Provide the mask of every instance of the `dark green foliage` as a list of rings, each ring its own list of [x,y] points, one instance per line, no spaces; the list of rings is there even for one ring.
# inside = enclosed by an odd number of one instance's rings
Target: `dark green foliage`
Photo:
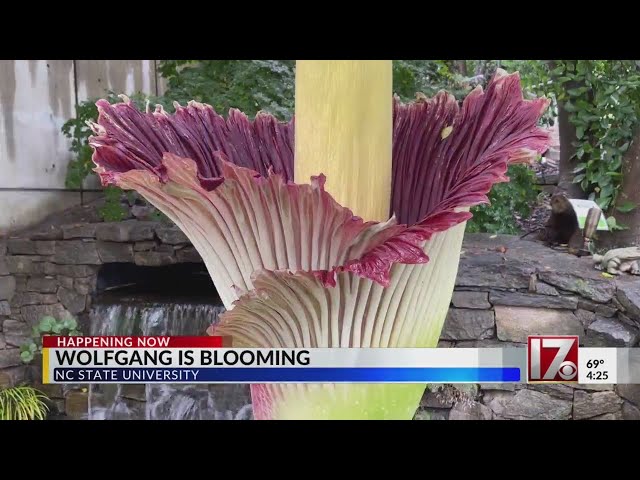
[[[580,163],[576,166],[574,182],[579,184],[584,191],[590,194],[590,198],[596,200],[602,209],[606,210],[614,204],[622,179],[622,158],[631,143],[634,131],[638,124],[638,115],[640,108],[640,72],[636,61],[580,61],[570,63],[566,62],[558,67],[553,73],[561,84],[573,81],[578,82],[581,86],[564,90],[559,95],[559,99],[565,102],[565,107],[571,115],[571,121],[576,127],[577,146],[576,156]]]
[[[164,105],[170,111],[172,102],[176,101],[183,105],[192,100],[211,105],[219,113],[225,116],[230,108],[236,108],[251,117],[261,110],[272,114],[282,120],[289,119],[293,113],[294,97],[294,75],[295,61],[291,60],[199,60],[179,61],[169,60],[160,63],[159,71],[168,84]]]
[[[535,176],[532,170],[524,165],[511,165],[508,170],[509,182],[494,185],[489,195],[490,205],[480,205],[471,209],[474,217],[467,222],[467,232],[486,232],[500,234],[517,234],[520,230],[516,222],[515,214],[525,219],[531,212],[531,206],[536,199],[539,192],[535,185]]]
[[[149,100],[150,105],[161,104],[169,113],[174,111],[174,100],[183,105],[192,100],[212,105],[221,115],[227,115],[229,108],[237,108],[252,118],[260,110],[268,112],[283,120],[289,119],[294,112],[295,88],[295,60],[166,60],[159,63],[158,70],[168,86],[163,97],[147,97],[141,94],[131,95],[131,99],[142,109]],[[430,60],[396,60],[393,64],[394,92],[404,101],[412,101],[418,91],[430,97],[445,89],[461,101],[476,85],[485,85],[498,66],[498,61],[484,60],[464,62],[464,71],[460,71],[460,61]],[[473,210],[476,216],[469,222],[469,228],[475,231],[507,232],[516,231],[514,212],[524,216],[528,213],[525,193],[531,192],[532,176],[526,175],[524,168],[515,169],[511,185],[497,185],[491,193],[492,207],[481,206]],[[62,129],[63,133],[72,140],[71,150],[74,155],[67,174],[67,188],[80,188],[86,177],[91,174],[94,166],[91,160],[92,150],[87,143],[91,131],[85,122],[97,120],[96,98],[78,105],[76,117],[69,120]],[[107,187],[105,191],[105,203],[99,212],[106,221],[121,221],[129,214],[127,206],[142,199],[129,199],[117,187]],[[111,91],[105,98],[111,103],[122,101]],[[157,212],[154,217],[161,218],[161,214]]]
[[[402,101],[410,101],[415,99],[416,93],[420,92],[428,97],[432,97],[440,91],[444,90],[452,94],[460,101],[478,85],[484,86],[494,73],[498,65],[497,61],[486,60],[470,61],[430,60],[395,60],[393,64],[393,85],[394,93],[399,96]],[[460,66],[455,63],[464,63],[466,73],[458,70]]]
[[[128,211],[122,203],[123,195],[122,190],[114,186],[109,186],[104,189],[105,197],[105,203],[99,210],[101,217],[108,222],[120,221],[126,219],[128,215]]]
[[[74,157],[69,163],[65,183],[66,187],[76,189],[81,187],[85,178],[91,174],[91,170],[94,166],[91,162],[92,148],[87,144],[88,139],[91,134],[91,130],[85,122],[97,119],[97,109],[94,102],[83,102],[76,107],[76,117],[69,120],[62,126],[62,133],[67,137],[71,139],[71,145],[70,150]]]
[[[457,98],[461,98],[467,91],[462,84],[463,76],[453,73],[446,61],[402,60],[396,60],[393,64],[393,86],[394,92],[401,100],[406,102],[415,100],[417,91],[422,93],[428,97],[432,97],[441,90],[445,90],[453,94]]]
[[[604,211],[610,211],[609,223],[615,229],[625,228],[616,224],[613,208],[622,183],[622,158],[629,146],[635,130],[639,126],[640,100],[640,62],[633,60],[560,60],[552,62],[540,61],[514,61],[504,62],[505,66],[520,70],[523,81],[531,93],[547,96],[563,103],[569,115],[569,121],[576,127],[575,158],[578,162],[574,172],[574,180],[591,199],[597,202]],[[623,212],[632,210],[635,205],[625,204],[616,209]]]

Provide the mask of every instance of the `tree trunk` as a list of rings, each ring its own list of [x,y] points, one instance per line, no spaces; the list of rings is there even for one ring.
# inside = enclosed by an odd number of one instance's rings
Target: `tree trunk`
[[[614,248],[640,245],[640,128],[637,128],[630,146],[622,160],[622,182],[620,192],[616,199],[615,208],[630,202],[636,206],[631,212],[623,213],[613,208],[609,214],[615,218],[617,224],[627,226],[627,229],[610,232],[599,232],[600,241],[598,243],[598,247]]]
[[[467,64],[465,60],[458,60],[454,62],[455,68],[459,74],[463,75],[465,77],[469,76],[468,75],[467,68]]]
[[[576,131],[575,127],[570,121],[569,113],[565,110],[563,102],[558,101],[558,126],[560,141],[560,149],[559,172],[558,185],[556,191],[562,192],[570,198],[586,198],[586,194],[578,184],[572,182],[575,176],[574,170],[579,161],[574,157],[576,149],[573,143],[577,141]],[[568,82],[563,86],[566,90],[577,87],[576,82]],[[551,62],[552,69],[556,66],[555,62]]]
[[[569,121],[569,114],[564,108],[563,104],[559,101],[558,108],[558,128],[560,140],[560,149],[559,172],[557,191],[562,192],[570,198],[587,198],[579,184],[573,182],[575,175],[574,170],[579,161],[574,157],[576,149],[572,142],[577,141],[575,126]]]

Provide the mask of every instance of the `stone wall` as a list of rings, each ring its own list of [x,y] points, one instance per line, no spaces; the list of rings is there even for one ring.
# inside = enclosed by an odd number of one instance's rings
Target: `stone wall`
[[[527,336],[533,334],[574,334],[580,336],[582,345],[636,347],[640,340],[640,278],[629,276],[606,278],[594,268],[590,259],[572,256],[517,237],[473,234],[465,237],[455,291],[440,343],[444,347],[481,347],[524,346]],[[26,380],[39,385],[40,371],[21,364],[19,348],[43,315],[52,315],[58,318],[72,315],[81,320],[87,316],[96,288],[97,272],[102,264],[114,262],[126,262],[144,266],[157,266],[189,262],[201,262],[199,255],[178,228],[151,221],[133,220],[103,224],[90,206],[85,206],[63,220],[58,219],[0,241],[0,386],[15,384]],[[455,419],[473,418],[490,419],[576,419],[591,418],[640,419],[640,386],[492,385],[477,385],[453,389],[449,386],[434,386],[426,393],[416,418]],[[58,409],[73,418],[80,418],[86,410],[86,392],[80,387],[63,391],[59,386],[41,386],[53,399]]]
[[[588,258],[580,258],[550,249],[533,241],[521,241],[516,237],[473,234],[465,237],[458,275],[449,313],[441,336],[440,347],[484,347],[525,347],[528,335],[549,334],[580,335],[582,347],[638,347],[640,339],[640,277],[625,276],[614,279],[603,277]],[[454,387],[437,385],[426,392],[416,419],[640,419],[640,385],[534,385],[489,384]]]
[[[160,222],[132,220],[110,223],[101,222],[91,206],[77,208],[69,220],[82,220],[58,225],[55,220],[31,230],[0,240],[0,387],[26,382],[35,384],[51,397],[59,411],[66,412],[73,417],[81,416],[86,410],[86,388],[72,388],[64,391],[59,385],[42,386],[39,382],[41,375],[38,358],[29,367],[21,361],[19,347],[30,337],[32,329],[43,316],[50,315],[58,319],[72,316],[78,319],[84,332],[88,331],[88,315],[97,286],[97,275],[101,265],[116,262],[131,263],[142,266],[161,266],[182,263],[201,262],[201,258],[181,231],[174,226],[168,226]]]

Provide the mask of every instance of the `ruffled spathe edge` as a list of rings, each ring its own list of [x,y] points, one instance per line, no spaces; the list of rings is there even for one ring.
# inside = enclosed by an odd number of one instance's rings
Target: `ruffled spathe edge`
[[[165,174],[164,179],[147,170],[135,170],[119,173],[110,172],[110,179],[123,188],[140,190],[149,197],[153,191],[155,203],[163,203],[158,198],[200,202],[212,205],[224,202],[234,206],[234,212],[246,212],[251,209],[262,218],[279,219],[281,223],[267,225],[270,243],[276,243],[274,231],[298,232],[305,243],[322,228],[327,232],[321,236],[315,249],[306,256],[299,251],[301,247],[288,238],[282,239],[290,245],[273,245],[273,249],[283,249],[282,256],[290,255],[291,259],[286,264],[305,268],[272,268],[272,270],[294,273],[306,272],[318,279],[327,287],[335,286],[337,272],[351,272],[385,286],[389,284],[389,273],[394,263],[417,264],[429,262],[421,246],[434,233],[444,230],[469,218],[469,212],[447,212],[427,218],[424,223],[411,227],[399,225],[393,217],[386,222],[364,222],[362,218],[353,215],[352,211],[338,204],[324,188],[324,176],[313,177],[309,184],[297,184],[285,181],[282,175],[271,173],[264,178],[255,171],[237,166],[220,158],[223,175],[219,187],[209,192],[199,184],[196,171],[197,167],[192,160],[166,154],[162,164]],[[256,226],[249,226],[255,237],[264,237]],[[314,268],[324,260],[330,261],[324,268]],[[304,223],[306,212],[315,221]],[[271,214],[270,209],[276,209],[276,214]]]
[[[233,185],[242,185],[242,194],[233,199],[232,206],[242,202],[242,213],[256,206],[251,203],[257,199],[264,204],[259,206],[272,222],[270,236],[259,239],[277,242],[286,217],[268,214],[275,208],[264,202],[268,198],[286,212],[297,210],[298,217],[291,221],[292,233],[305,225],[304,213],[296,209],[299,203],[315,213],[314,220],[334,223],[333,237],[322,236],[317,250],[323,257],[301,262],[297,250],[283,268],[274,261],[269,269],[310,272],[326,286],[335,286],[336,273],[349,272],[388,286],[390,270],[395,263],[416,264],[429,262],[422,246],[436,233],[444,231],[471,218],[468,208],[488,201],[487,194],[495,183],[508,180],[505,174],[510,163],[530,161],[533,155],[544,152],[548,148],[549,134],[535,125],[548,103],[546,99],[523,100],[518,75],[499,72],[484,91],[479,87],[468,95],[460,108],[454,98],[442,91],[432,99],[404,105],[394,101],[393,190],[392,206],[394,213],[386,223],[365,222],[337,203],[324,188],[324,177],[321,173],[308,184],[293,184],[290,179],[293,168],[293,121],[285,124],[266,114],[259,114],[253,122],[233,109],[227,120],[216,114],[211,107],[193,102],[170,115],[161,110],[141,113],[129,102],[110,106],[106,101],[98,102],[100,116],[90,143],[95,149],[93,159],[102,182],[136,189],[135,177],[144,176],[147,185],[156,185],[160,196],[196,195],[204,205],[212,205],[228,192],[235,195]],[[304,242],[314,242],[323,225],[308,229]],[[256,236],[260,238],[259,222],[247,215]],[[331,244],[336,242],[351,253],[335,252]],[[259,261],[253,263],[250,274],[265,267]],[[291,198],[280,197],[279,191],[287,191]],[[178,185],[173,190],[162,185]],[[325,216],[325,207],[333,216]]]
[[[401,223],[411,224],[420,223],[428,216],[462,207],[469,207],[488,202],[487,195],[495,183],[509,181],[505,175],[510,164],[529,163],[549,147],[550,134],[536,125],[549,103],[545,98],[524,100],[518,75],[499,70],[484,91],[479,85],[463,100],[461,107],[453,96],[443,90],[430,99],[423,96],[416,102],[404,105],[396,98],[394,105],[392,208]]]
[[[192,160],[198,165],[198,179],[204,189],[212,190],[220,184],[222,173],[218,158],[222,155],[231,162],[239,166],[253,169],[264,176],[271,170],[282,175],[288,180],[293,179],[293,165],[294,143],[293,134],[294,120],[282,122],[269,114],[260,111],[252,121],[243,113],[236,109],[230,109],[226,118],[219,114],[209,105],[191,101],[184,107],[175,102],[175,113],[169,115],[160,104],[152,111],[148,108],[143,112],[137,109],[132,101],[125,97],[125,101],[113,105],[103,99],[96,102],[98,118],[96,123],[89,123],[94,133],[89,139],[89,145],[95,149],[91,160],[97,165],[103,167],[98,173],[104,185],[115,183],[112,174],[141,169],[151,171],[165,181],[162,160],[166,152]]]

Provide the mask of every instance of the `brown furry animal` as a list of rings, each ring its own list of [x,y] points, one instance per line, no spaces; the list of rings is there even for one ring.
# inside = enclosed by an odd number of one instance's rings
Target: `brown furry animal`
[[[579,248],[582,241],[582,237],[576,213],[572,205],[567,198],[567,197],[561,194],[556,194],[551,197],[550,203],[551,205],[551,213],[549,218],[544,227],[528,232],[521,237],[522,238],[538,230],[539,230],[538,239],[543,241],[551,245],[567,245]]]
[[[545,229],[541,232],[540,239],[548,243],[561,245],[570,244],[572,239],[580,232],[577,216],[572,205],[564,195],[560,194],[556,194],[551,197],[551,213],[550,217],[545,225]]]

